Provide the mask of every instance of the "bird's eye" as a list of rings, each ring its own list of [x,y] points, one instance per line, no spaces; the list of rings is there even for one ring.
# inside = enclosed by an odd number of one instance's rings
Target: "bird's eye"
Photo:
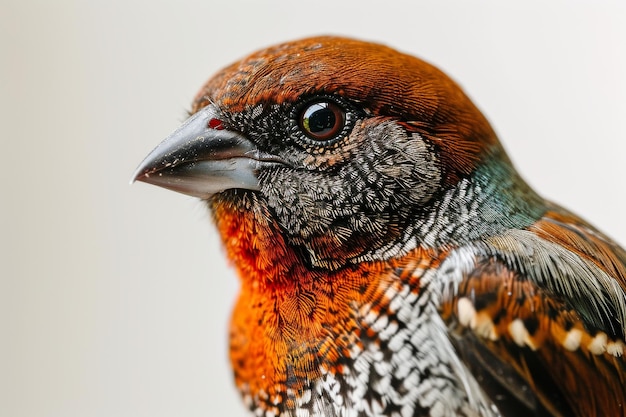
[[[311,139],[318,141],[325,141],[334,138],[342,132],[346,124],[346,112],[339,105],[332,101],[326,100],[311,103],[303,107],[299,117],[299,125],[304,134]]]

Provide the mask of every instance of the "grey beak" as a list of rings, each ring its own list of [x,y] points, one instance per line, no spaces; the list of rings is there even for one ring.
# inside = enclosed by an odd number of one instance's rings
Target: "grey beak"
[[[258,171],[265,166],[280,164],[280,160],[272,155],[265,155],[249,140],[239,133],[224,129],[209,128],[209,122],[220,117],[213,106],[207,106],[189,118],[175,131],[152,151],[137,168],[131,182],[141,181],[189,195],[205,199],[224,190],[236,188],[255,190],[259,189]]]

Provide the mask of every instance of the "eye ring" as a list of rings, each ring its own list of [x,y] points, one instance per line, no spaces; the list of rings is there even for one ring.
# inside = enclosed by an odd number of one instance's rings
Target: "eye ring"
[[[324,142],[335,138],[341,134],[344,130],[348,121],[346,110],[334,101],[329,99],[320,99],[308,103],[301,108],[298,118],[298,126],[305,136],[315,141]]]

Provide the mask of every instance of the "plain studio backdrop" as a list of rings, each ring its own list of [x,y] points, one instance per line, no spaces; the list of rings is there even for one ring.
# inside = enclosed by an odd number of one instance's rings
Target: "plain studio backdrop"
[[[75,417],[242,416],[246,414],[233,385],[227,357],[228,320],[239,282],[227,262],[204,205],[195,199],[141,183],[128,185],[131,174],[147,153],[180,124],[197,89],[218,69],[263,46],[315,34],[340,34],[384,43],[431,61],[457,80],[487,115],[523,176],[542,194],[582,215],[622,244],[626,244],[625,196],[626,160],[626,7],[623,2],[569,1],[481,2],[357,1],[255,2],[217,1],[0,1],[1,239],[0,270],[0,417]]]

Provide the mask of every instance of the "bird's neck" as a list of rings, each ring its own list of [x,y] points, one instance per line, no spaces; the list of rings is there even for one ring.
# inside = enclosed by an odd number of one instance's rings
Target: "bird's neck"
[[[380,342],[373,323],[368,322],[388,313],[391,300],[390,295],[411,289],[417,297],[423,272],[435,268],[444,254],[419,248],[403,259],[384,262],[365,262],[332,271],[314,269],[304,263],[299,253],[284,240],[279,228],[262,204],[256,204],[252,194],[233,203],[214,203],[212,207],[217,227],[221,235],[228,255],[235,265],[241,278],[241,292],[233,314],[230,337],[230,354],[237,384],[252,407],[259,407],[270,412],[280,411],[272,405],[280,403],[282,407],[296,406],[295,402],[301,403],[303,394],[325,375],[340,376],[350,364],[349,359],[353,353],[367,349],[363,344]]]
[[[510,229],[524,229],[539,219],[546,210],[546,202],[530,188],[515,170],[501,148],[497,147],[489,158],[482,163],[471,176],[459,180],[454,186],[449,188],[438,198],[433,201],[433,206],[428,208],[429,215],[416,218],[411,231],[417,242],[426,247],[443,247],[460,246],[496,235]]]

